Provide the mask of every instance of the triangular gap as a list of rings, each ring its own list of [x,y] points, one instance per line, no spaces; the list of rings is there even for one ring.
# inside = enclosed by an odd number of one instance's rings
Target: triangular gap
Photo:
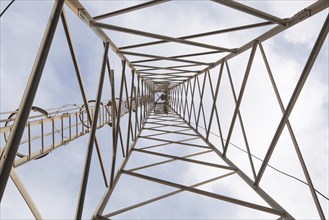
[[[91,216],[97,208],[98,204],[96,201],[100,201],[103,195],[106,188],[104,184],[104,178],[102,172],[100,172],[99,162],[95,146],[93,150],[93,155],[90,167],[88,182],[88,183],[85,200],[83,214],[83,218],[87,218]],[[122,156],[121,151],[121,147],[120,149],[118,145],[117,157],[115,167],[115,173],[117,173],[124,159]],[[112,164],[107,165],[109,166],[105,166],[105,169],[106,177],[109,183],[111,169]],[[106,147],[106,142],[102,141],[101,145],[102,145]],[[82,181],[79,179],[78,177],[79,181]],[[77,197],[74,198],[78,198],[78,195]],[[102,156],[104,155],[103,153]]]
[[[112,195],[103,213],[106,214],[138,203],[173,191],[174,189],[171,187],[160,184],[155,183],[139,178],[132,177],[127,175],[121,175],[121,176],[115,190],[114,190]]]
[[[142,138],[155,139],[166,141],[182,141],[190,139],[194,139],[198,137],[199,136],[193,135],[185,135],[176,133],[156,133],[158,134],[148,135],[143,135],[141,136]]]
[[[218,155],[218,154],[213,151],[211,151],[207,153],[194,156],[193,159],[194,159],[207,162],[214,163],[227,166],[226,162],[221,159]],[[204,151],[209,151],[206,149],[204,149]]]
[[[183,82],[182,87],[183,100],[182,107],[182,118],[186,120],[188,120],[189,112],[189,83],[188,81],[184,83]]]
[[[216,127],[217,119],[216,111],[215,106],[216,106],[215,102],[216,94],[216,90],[218,82],[219,76],[220,78],[221,65],[219,65],[209,71],[208,70],[206,81],[207,79],[207,81],[205,85],[206,87],[204,96],[206,97],[204,100],[204,104],[206,119],[207,128],[206,129],[207,134],[206,132],[205,138],[206,136],[207,138],[208,132],[210,136],[210,131],[212,132],[214,127]],[[223,72],[222,71],[218,92],[219,95],[220,94],[222,81]],[[218,95],[217,96],[217,101],[218,99]],[[211,120],[211,116],[212,114],[212,118]],[[218,111],[218,106],[217,109]],[[210,125],[211,122],[211,127]]]
[[[246,174],[248,175],[250,179],[254,179],[253,168],[251,167],[255,165],[254,158],[252,158],[253,162],[253,165],[251,165],[246,145],[244,140],[240,122],[239,120],[236,120],[235,124],[230,141],[227,152],[227,158],[228,158],[241,170]]]
[[[198,189],[206,190],[215,193],[244,201],[258,205],[259,205],[270,208],[270,206],[248,185],[237,175],[232,175],[225,178],[219,180],[215,182],[210,183],[206,185],[198,187]],[[253,219],[255,216],[256,218],[260,216],[268,216],[268,213],[263,212],[261,211],[255,210],[255,215],[253,215]],[[239,210],[241,208],[237,205],[237,209]],[[274,217],[273,215],[272,218]]]
[[[195,134],[185,132],[185,129],[181,131],[180,130],[175,132],[169,131],[158,131],[151,130],[152,133],[147,133],[147,137],[148,136],[153,137],[157,137],[165,139],[168,138],[170,139],[171,134],[172,136],[176,136],[179,135],[183,138],[188,138],[197,137],[197,135]],[[143,136],[146,136],[146,135],[143,134]],[[148,130],[147,128],[146,130]]]
[[[267,191],[279,202],[286,204],[286,209],[290,211],[293,216],[297,218],[302,218],[315,219],[319,217],[308,186],[302,183],[293,177],[295,177],[302,181],[306,182],[304,175],[301,168],[292,142],[287,128],[285,128],[282,133],[266,169],[260,183],[260,187]],[[284,175],[286,174],[293,176],[291,177]]]
[[[130,132],[129,137],[129,141],[133,140],[132,139],[133,133],[133,124],[131,124],[130,130],[128,130],[129,122],[129,111],[133,108],[129,105],[132,104],[133,107],[135,105],[132,103],[130,103],[132,88],[132,74],[135,74],[135,78],[137,74],[133,73],[132,72],[129,66],[126,64],[124,83],[124,88],[123,97],[125,97],[126,98],[121,101],[125,101],[122,104],[126,110],[125,113],[127,110],[127,113],[125,117],[122,117],[122,119],[125,118],[127,119],[126,125],[127,126],[123,128],[125,129],[121,129],[125,137],[128,136],[128,132]],[[124,140],[125,149],[127,147],[126,144],[126,137]],[[133,110],[131,113],[131,118],[133,118]]]
[[[184,87],[186,86],[186,82],[185,82],[181,84],[180,89],[180,98],[181,102],[180,109],[180,115],[183,119],[184,115],[185,99],[186,99]]]
[[[197,115],[197,111],[199,104],[200,106],[199,102],[200,102],[198,90],[197,86],[197,82],[196,77],[195,77],[191,79],[192,90],[191,91],[191,105],[190,109],[191,115],[191,119],[188,121],[191,123],[196,123]]]
[[[141,169],[146,169],[148,168],[143,168],[141,167],[152,165],[161,162],[163,162],[171,159],[169,158],[154,156],[149,154],[143,153],[137,151],[133,151],[125,168],[125,170],[132,170],[140,168]],[[157,152],[157,149],[163,147],[169,146],[170,145],[163,145],[150,149],[146,149],[144,150]],[[159,165],[155,165],[153,166],[157,166]]]
[[[141,149],[143,150],[136,149],[136,151],[134,151],[134,154],[137,155],[136,157],[140,155],[147,155],[151,158],[152,157],[161,157],[168,159],[172,159],[172,158],[164,156],[159,155],[155,155],[147,153],[147,152],[151,152],[169,155],[176,157],[183,157],[188,156],[188,160],[189,159],[197,160],[192,156],[196,154],[201,154],[205,152],[209,152],[211,150],[210,149],[195,147],[190,146],[186,145],[176,144],[167,144],[165,145],[160,145],[156,147],[147,149]],[[150,163],[146,158],[144,162]],[[179,159],[176,160],[180,161]]]
[[[204,181],[208,179],[217,177],[228,173],[232,173],[232,170],[204,165],[178,160],[176,160],[169,163],[165,163],[158,166],[155,166],[144,169],[133,171],[136,173],[149,176],[167,181],[170,181],[179,184],[187,185],[192,185],[199,182]]]
[[[224,144],[227,137],[235,107],[235,103],[234,98],[231,91],[230,83],[227,70],[224,64],[219,91],[216,103],[218,115],[219,122],[221,127],[221,131],[223,136]],[[216,111],[214,114],[212,126],[215,129],[212,129],[210,135],[212,143],[219,149],[222,149],[221,145],[222,145],[219,138],[220,138],[221,134],[220,134],[218,125],[217,120],[217,116]]]
[[[0,207],[0,214],[1,219],[17,219],[21,218],[24,219],[28,218],[30,219],[34,219],[34,217],[19,191],[13,182],[11,178],[9,178],[2,200],[2,204]],[[17,210],[21,210],[18,213]],[[43,214],[41,211],[41,215]]]
[[[204,104],[207,97],[205,97],[205,88],[203,87],[206,87],[205,80],[207,80],[207,76],[206,73],[202,73],[204,74],[201,74],[196,77],[197,83],[197,88],[196,88],[198,96],[198,104],[196,110],[197,119],[195,124],[192,123],[191,125],[195,128],[202,134],[205,136],[206,134],[205,130],[207,127]]]
[[[245,75],[248,62],[250,57],[251,51],[253,49],[250,49],[243,52],[228,61],[229,66],[232,77],[233,82],[234,84],[237,97],[238,98],[243,79]],[[248,87],[248,82],[247,85]]]
[[[226,67],[226,63],[223,63],[223,70],[221,78],[220,87],[218,91],[218,96],[216,102],[216,109],[214,109],[214,112],[212,128],[209,133],[209,141],[215,145],[217,149],[219,149],[224,150],[225,142],[227,134],[224,132],[226,131],[225,126],[228,128],[227,125],[223,124],[223,120],[228,120],[226,117],[226,119],[222,117],[221,112],[226,110],[227,109],[226,104],[226,100],[224,99],[230,99],[229,94],[230,93],[229,89],[230,83],[229,85],[228,75],[228,71]],[[224,102],[225,104],[221,104]]]
[[[265,155],[274,135],[282,115],[270,80],[268,76],[268,73],[261,54],[261,50],[257,50],[253,61],[248,80],[240,107],[240,111],[248,142],[251,153],[263,159]]]

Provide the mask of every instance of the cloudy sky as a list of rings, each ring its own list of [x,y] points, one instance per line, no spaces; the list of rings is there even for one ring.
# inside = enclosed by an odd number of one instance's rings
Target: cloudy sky
[[[20,101],[52,8],[53,1],[37,1],[17,0],[1,18],[0,65],[1,88],[0,112],[12,111],[18,108]],[[74,218],[88,139],[87,135],[53,152],[44,159],[34,161],[17,168],[17,172],[45,219],[69,219]],[[328,197],[329,174],[328,165],[328,37],[289,119],[290,120],[314,184],[317,189]],[[264,21],[212,2],[200,1],[173,1],[164,4],[104,20],[102,22],[175,37],[210,31]],[[263,43],[275,79],[285,106],[288,102],[302,70],[328,12],[326,10]],[[263,159],[282,115],[265,68],[259,49],[257,49],[241,108],[242,115],[252,153]],[[231,204],[185,192],[116,217],[121,218],[232,218],[272,218],[270,216]],[[38,106],[44,109],[82,102],[61,22],[59,22],[38,91],[33,105]],[[88,99],[95,99],[103,51],[103,45],[99,38],[65,6],[68,21],[86,88]],[[260,185],[266,191],[295,217],[302,219],[318,218],[308,187],[301,183],[267,168]],[[174,189],[128,176],[123,175],[110,202],[111,206],[106,206],[105,213],[173,191]],[[225,173],[212,168],[206,168],[181,162],[175,162],[149,169],[144,173],[188,186]],[[306,181],[303,174],[287,130],[285,128],[269,163],[279,169]],[[266,205],[236,174],[209,184],[198,188]],[[2,219],[34,218],[11,180],[9,180],[5,194],[2,200],[0,215]],[[94,211],[105,190],[95,151],[92,160],[91,170],[83,216],[88,219]],[[243,1],[243,3],[283,18],[291,17],[314,1]],[[261,28],[197,39],[195,41],[231,48],[237,48],[274,26],[266,26]],[[234,102],[226,69],[224,71],[217,103],[222,125],[223,136],[226,137],[234,109]],[[171,56],[205,51],[203,49],[173,43],[143,48],[144,52],[157,55]],[[137,4],[142,1],[81,1],[92,16]],[[250,52],[248,51],[228,61],[237,95],[240,88]],[[108,174],[110,172],[111,144],[111,128],[105,127],[97,131]],[[105,31],[118,47],[154,40],[112,31]],[[247,154],[230,145],[227,156],[252,178]],[[133,153],[128,168],[164,160],[139,153]],[[111,50],[109,54],[112,69],[114,69],[116,80],[116,95],[120,84],[121,62]],[[245,147],[239,123],[236,122],[231,142],[245,150]],[[158,152],[185,155],[197,152],[193,149],[177,149],[169,145],[166,149],[159,148]],[[211,107],[211,93],[209,84],[205,91],[207,99],[204,104],[206,114],[209,118]],[[206,154],[192,158],[219,163],[223,163],[214,154]],[[160,143],[140,138],[137,144],[137,148]],[[329,201],[319,196],[326,218],[329,214]],[[106,77],[104,87],[103,100],[110,98],[109,82]],[[219,66],[211,70],[212,84],[216,86]],[[211,62],[217,61],[222,55],[208,55],[204,60]],[[220,140],[214,135],[210,135],[210,141],[220,149]],[[180,135],[164,135],[163,139],[182,140]],[[218,135],[218,128],[213,120],[212,132]],[[1,12],[10,1],[1,0]],[[122,117],[122,126],[126,127],[127,117]],[[257,171],[261,162],[254,160]],[[140,58],[132,56],[127,56],[132,61]],[[135,48],[133,52],[141,52],[141,48]],[[1,148],[6,144],[1,137]],[[130,83],[130,71],[126,71]],[[204,76],[200,75],[199,79],[201,84]],[[120,155],[117,165],[123,161]],[[196,93],[195,102],[200,103]],[[166,63],[155,62],[161,66]],[[192,142],[202,144],[200,140]],[[143,135],[152,133],[144,131]]]

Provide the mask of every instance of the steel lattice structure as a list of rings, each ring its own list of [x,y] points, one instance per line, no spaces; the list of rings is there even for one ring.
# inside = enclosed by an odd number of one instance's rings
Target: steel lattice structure
[[[173,37],[114,25],[101,20],[171,3],[169,0],[155,0],[139,3],[129,7],[95,16],[91,15],[83,5],[83,1],[73,0],[55,0],[46,29],[19,107],[16,111],[3,113],[0,132],[4,141],[1,145],[0,188],[0,198],[3,198],[8,180],[12,179],[36,219],[43,218],[16,171],[18,167],[35,160],[46,160],[49,153],[88,134],[88,142],[77,203],[75,218],[80,220],[83,215],[94,148],[96,152],[100,170],[104,183],[98,183],[104,193],[92,217],[94,219],[107,219],[184,192],[188,192],[233,204],[238,208],[243,207],[265,214],[262,218],[293,219],[295,214],[271,196],[271,192],[262,188],[262,181],[268,169],[270,161],[284,130],[287,130],[308,187],[308,192],[311,196],[309,203],[315,207],[319,219],[328,219],[324,210],[325,202],[321,203],[293,127],[289,119],[320,51],[327,39],[329,28],[329,19],[327,14],[305,64],[300,64],[303,68],[286,105],[281,97],[264,43],[272,38],[322,12],[327,12],[329,4],[328,0],[318,0],[299,12],[291,12],[290,18],[282,18],[239,2],[226,0],[212,0],[213,7],[228,8],[259,18],[261,22],[201,33],[196,32],[187,36]],[[59,22],[61,20],[83,103],[45,110],[33,104],[48,55]],[[245,92],[257,58],[255,53],[259,54],[258,60],[265,66],[267,76],[276,100],[272,100],[280,109],[281,115],[272,133],[270,142],[260,163],[253,156],[253,146],[249,141],[248,130],[240,107],[245,99]],[[65,10],[71,11],[95,33],[104,46],[96,98],[92,100],[88,100],[77,53],[75,49]],[[162,186],[170,187],[175,190],[134,204],[109,211],[105,208],[116,202],[111,200],[123,176],[156,183]],[[148,170],[170,164],[182,168],[190,164],[197,169],[213,169],[211,178],[180,183],[168,179],[166,175],[156,175]],[[210,183],[218,182],[233,176],[237,177],[263,202],[259,203],[215,192],[202,187]],[[241,45],[230,46],[210,44],[203,38],[252,30],[264,27],[263,33]],[[154,39],[156,40],[120,47],[113,42],[111,36],[112,32]],[[110,164],[106,165],[97,132],[106,126],[110,130],[111,142],[106,144],[110,146],[111,157]],[[237,130],[244,145],[246,165],[241,166],[239,162],[232,158],[232,141]],[[240,80],[236,77],[230,62],[244,53],[246,64],[239,67],[243,69]],[[222,110],[227,104],[219,101],[222,93],[230,95],[233,106],[224,120]],[[115,53],[121,61],[121,72],[114,72],[108,54]],[[175,51],[171,46],[179,44],[189,48],[188,53],[167,56],[168,52]],[[103,86],[109,80],[110,91],[109,101],[102,98]],[[156,52],[159,45],[169,45],[155,56],[146,50],[153,47]],[[143,159],[146,156],[163,159],[159,161]],[[146,59],[132,61],[129,57],[142,57]],[[135,161],[132,167],[128,165],[133,156]],[[209,160],[206,155],[212,155],[216,160]],[[119,88],[114,88],[117,81],[121,82]],[[208,55],[217,58],[210,62]],[[222,88],[223,80],[226,80],[227,86]],[[190,153],[185,153],[184,149],[193,149]],[[164,147],[174,151],[163,151]],[[162,217],[160,212],[157,217]]]

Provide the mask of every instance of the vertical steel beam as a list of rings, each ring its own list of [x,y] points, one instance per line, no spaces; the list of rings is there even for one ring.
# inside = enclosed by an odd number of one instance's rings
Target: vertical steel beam
[[[43,71],[48,55],[59,19],[63,6],[64,0],[55,0],[52,11],[41,43],[39,49],[37,56],[30,75],[29,80],[25,89],[13,127],[11,134],[7,143],[0,162],[0,200],[1,202],[4,192],[18,148],[24,131],[26,123],[28,119],[33,102],[36,94]]]
[[[196,80],[197,76],[196,78],[195,76],[194,81],[192,92],[191,95],[192,95],[191,100],[190,114],[189,118],[189,122],[190,124],[192,113],[192,108],[193,106],[194,118],[196,122],[196,114],[194,102],[194,97],[196,85]],[[192,88],[192,85],[190,85],[191,86]],[[191,84],[191,80],[190,83]]]
[[[202,86],[202,91],[200,88],[200,83],[197,75],[195,78],[197,79],[198,86],[198,90],[200,95],[200,103],[198,113],[196,124],[196,130],[198,130],[200,115],[202,109],[203,113],[203,117],[205,130],[207,126],[206,124],[205,113],[204,114],[203,99],[204,93],[206,80],[207,76],[206,72],[204,75],[203,85]]]
[[[89,136],[87,153],[85,161],[83,177],[82,179],[79,197],[76,213],[76,219],[81,219],[82,215],[85,197],[87,186],[92,155],[93,151],[93,147],[95,140],[97,125],[98,115],[100,107],[100,103],[102,94],[104,78],[105,74],[107,57],[109,46],[108,42],[107,44],[106,42],[103,58],[102,65],[99,82],[98,87],[96,100],[95,109],[92,122],[91,129]]]
[[[239,111],[240,105],[241,104],[244,92],[248,79],[251,68],[255,54],[258,42],[256,41],[255,41],[253,46],[251,52],[247,66],[245,74],[241,87],[239,95],[233,115],[230,126],[228,136],[227,136],[223,154],[224,158],[226,155],[227,151],[230,141],[233,130],[237,116]]]
[[[67,22],[65,13],[64,8],[62,11],[61,18],[63,26],[70,52],[74,67],[78,82],[80,91],[81,93],[86,110],[87,115],[89,124],[93,123],[92,122],[92,115],[91,115],[89,106],[85,90],[84,84],[82,79],[82,75],[80,69],[75,51],[72,41],[69,28]],[[108,187],[108,183],[105,170],[101,153],[98,140],[96,136],[95,139],[95,144],[99,161],[105,184],[106,187]]]
[[[221,65],[220,70],[218,77],[218,79],[216,87],[215,96],[213,100],[211,115],[210,116],[208,128],[206,137],[207,141],[209,138],[210,130],[211,128],[213,115],[216,107],[216,104],[219,91],[220,84],[222,76],[224,64],[224,61]],[[209,77],[210,79],[210,76]],[[210,82],[211,84],[211,81]]]
[[[224,151],[224,142],[223,138],[222,129],[220,123],[219,115],[217,107],[217,105],[215,105],[215,109],[214,110],[216,115],[217,125],[219,129],[220,139],[222,148]],[[207,71],[209,80],[210,87],[211,93],[213,100],[215,99],[215,96],[212,84],[211,76],[210,75],[210,71]],[[205,131],[207,132],[207,130],[205,127]],[[211,132],[210,130],[209,132]]]
[[[186,87],[184,82],[183,85],[183,87],[185,91],[185,100],[184,109],[183,116],[184,120],[185,118],[186,109],[189,117],[189,113],[188,108],[189,110],[188,100],[189,84],[190,83],[186,82],[187,86]]]
[[[254,184],[257,187],[263,175],[269,161],[276,145],[286,124],[291,113],[299,96],[306,81],[310,72],[323,44],[326,39],[329,29],[329,14],[327,17],[321,30],[316,41],[309,57],[302,72],[298,82],[288,104],[285,112],[281,120],[273,138],[260,169]],[[320,213],[321,218],[326,218],[322,214]]]
[[[254,178],[255,180],[256,178],[256,172],[254,166],[254,164],[252,158],[246,133],[244,126],[244,125],[240,111],[239,109],[238,111],[238,116],[240,123],[243,136],[246,147],[251,168]],[[235,104],[237,104],[237,100],[236,93],[234,87],[232,78],[228,64],[227,60],[226,62],[225,62],[228,75],[231,89],[234,99]]]
[[[132,125],[130,124],[132,124],[131,120],[132,112],[133,96],[134,80],[135,75],[134,71],[131,71],[132,75],[131,88],[130,98],[129,103],[130,101],[129,107],[129,111],[128,126],[127,141],[126,150],[127,154],[129,150],[130,134],[129,130],[132,129]],[[132,132],[132,138],[134,138]],[[137,108],[137,106],[134,107]]]
[[[119,104],[117,112],[117,117],[115,135],[115,143],[113,148],[112,157],[111,177],[110,180],[110,186],[114,185],[113,184],[115,172],[116,159],[116,155],[118,142],[118,138],[120,126],[120,120],[122,101],[123,91],[125,76],[125,72],[126,62],[124,59],[122,62],[122,73],[120,89],[119,100]]]

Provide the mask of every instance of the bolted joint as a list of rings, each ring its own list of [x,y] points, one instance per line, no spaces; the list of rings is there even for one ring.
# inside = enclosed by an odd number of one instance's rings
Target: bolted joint
[[[305,9],[301,11],[297,13],[297,14],[299,21],[305,20],[306,19],[311,16],[311,10],[307,9]]]

